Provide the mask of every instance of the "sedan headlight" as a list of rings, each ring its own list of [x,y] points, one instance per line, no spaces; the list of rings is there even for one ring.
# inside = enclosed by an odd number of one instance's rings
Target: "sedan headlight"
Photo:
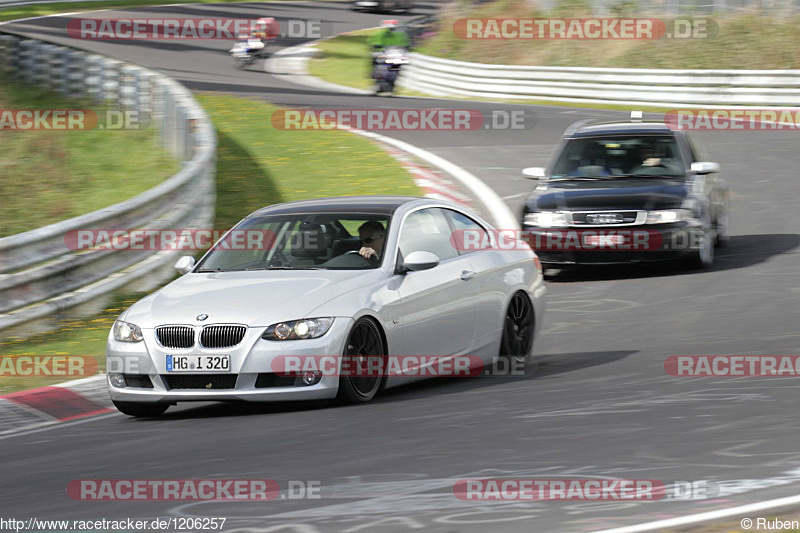
[[[549,211],[525,214],[523,221],[524,225],[545,228],[556,228],[567,227],[568,223],[566,213]]]
[[[670,209],[668,210],[663,210],[649,211],[647,215],[646,223],[650,224],[673,223],[691,220],[695,217],[691,209]]]
[[[123,342],[139,342],[143,340],[142,330],[134,324],[118,320],[113,324],[113,335],[115,340]]]
[[[283,322],[271,325],[266,330],[261,337],[266,340],[275,340],[279,341],[286,340],[309,339],[323,336],[330,328],[334,320],[331,316],[330,318],[317,318]]]

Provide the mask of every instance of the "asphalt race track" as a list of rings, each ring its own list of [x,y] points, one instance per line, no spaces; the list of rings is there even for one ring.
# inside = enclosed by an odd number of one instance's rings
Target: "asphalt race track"
[[[671,267],[583,269],[556,275],[549,284],[549,307],[536,352],[544,356],[535,375],[525,378],[441,379],[387,391],[369,405],[349,406],[184,404],[170,409],[161,420],[137,420],[116,414],[2,438],[3,464],[0,507],[4,516],[68,519],[194,516],[228,518],[225,530],[317,532],[398,531],[593,531],[800,494],[798,383],[797,378],[674,378],[662,366],[669,355],[800,355],[800,281],[797,155],[800,143],[796,132],[778,132],[712,132],[701,136],[713,157],[721,163],[732,192],[731,241],[710,271],[690,272]],[[407,98],[381,99],[316,90],[273,76],[257,65],[245,72],[236,70],[226,53],[229,41],[76,41],[65,36],[66,16],[3,25],[3,29],[97,51],[163,71],[195,90],[228,91],[288,106],[479,109],[482,113],[525,111],[526,129],[464,132],[384,132],[448,158],[487,182],[517,212],[532,183],[519,177],[520,168],[542,164],[566,127],[579,118],[624,116],[616,112]],[[640,502],[469,502],[456,499],[451,491],[456,480],[476,477],[617,478],[716,482],[726,495],[716,500]],[[79,479],[185,479],[189,478],[259,479],[320,481],[322,498],[260,502],[74,501],[65,493],[69,481]],[[354,13],[340,3],[269,4],[176,6],[133,10],[139,15],[323,20],[337,33],[375,25],[387,15]],[[122,12],[105,11],[102,17],[120,17]],[[303,41],[284,39],[283,46]]]

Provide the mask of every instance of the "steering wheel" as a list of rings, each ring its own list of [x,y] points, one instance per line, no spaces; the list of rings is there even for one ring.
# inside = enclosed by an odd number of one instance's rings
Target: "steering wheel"
[[[378,257],[374,255],[372,255],[368,258],[364,258],[364,257],[360,255],[359,251],[355,250],[350,250],[352,251],[347,251],[344,255],[356,254],[358,256],[371,264],[376,264],[378,261]]]

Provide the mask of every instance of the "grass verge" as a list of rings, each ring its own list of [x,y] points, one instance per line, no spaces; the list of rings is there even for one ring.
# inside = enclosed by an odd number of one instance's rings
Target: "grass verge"
[[[156,185],[177,171],[180,165],[163,150],[156,146],[154,129],[103,129],[60,131],[33,130],[17,131],[0,129],[0,180],[5,198],[14,200],[0,203],[0,237],[11,235],[100,209],[135,196]],[[9,82],[0,84],[0,109],[76,109],[87,105],[77,105],[75,100],[63,98],[25,85]],[[105,122],[105,108],[92,108],[100,118]],[[3,113],[3,120],[10,117]]]
[[[317,46],[321,53],[309,62],[309,70],[310,74],[326,81],[355,88],[368,90],[373,88],[374,83],[370,76],[371,72],[370,66],[371,48],[367,43],[368,36],[380,30],[371,29],[353,32],[320,41]]]
[[[282,131],[274,128],[269,118],[277,108],[259,101],[213,93],[202,93],[194,95],[212,118],[218,133],[218,154],[216,214],[215,228],[228,228],[253,210],[273,203],[335,195],[382,194],[398,194],[419,195],[420,191],[405,170],[383,150],[364,138],[342,131]],[[58,330],[23,340],[12,340],[0,343],[0,356],[95,356],[100,369],[104,369],[104,353],[107,334],[114,320],[123,310],[143,295],[139,294],[116,295],[113,305],[91,318],[70,320]],[[19,377],[0,374],[0,395],[19,390],[53,384],[75,378],[33,377]]]
[[[579,40],[575,39],[465,39],[457,37],[453,30],[454,21],[463,18],[510,18],[514,19],[577,18],[594,16],[586,3],[573,0],[561,0],[551,12],[538,9],[534,4],[510,0],[500,0],[465,9],[451,7],[445,11],[437,32],[418,47],[419,53],[452,59],[495,64],[631,68],[744,69],[800,69],[800,34],[796,31],[800,16],[767,11],[761,13],[725,14],[708,16],[698,15],[692,18],[712,18],[706,38],[644,40],[640,39]],[[629,11],[618,15],[622,17],[652,16]],[[665,18],[668,29],[673,21]]]

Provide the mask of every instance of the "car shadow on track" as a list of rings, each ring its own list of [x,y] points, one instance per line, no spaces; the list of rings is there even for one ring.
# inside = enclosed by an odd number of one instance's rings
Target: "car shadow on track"
[[[747,235],[731,236],[730,241],[724,246],[717,248],[715,262],[711,268],[695,270],[686,268],[678,262],[618,264],[612,265],[590,265],[574,266],[558,270],[547,270],[547,278],[548,282],[563,283],[586,281],[602,281],[667,276],[696,274],[745,268],[762,263],[774,256],[786,253],[800,246],[800,234],[757,234]]]
[[[621,350],[617,351],[581,352],[574,353],[546,354],[538,356],[528,373],[524,375],[487,375],[465,378],[456,377],[431,379],[397,387],[382,391],[373,402],[377,403],[408,400],[414,398],[447,395],[463,392],[473,392],[477,389],[500,386],[523,382],[529,387],[531,381],[618,361],[637,353],[637,350]]]
[[[371,403],[362,405],[376,405],[414,399],[473,392],[480,389],[531,381],[622,360],[638,352],[634,350],[547,354],[539,356],[533,366],[533,372],[519,376],[502,376],[486,375],[463,378],[458,377],[442,378],[434,378],[381,391]],[[358,407],[358,405],[338,405],[335,401],[320,400],[265,403],[227,402],[211,402],[199,404],[184,403],[170,409],[158,418],[146,419],[128,419],[133,423],[144,420],[153,421],[173,421],[177,420],[292,413],[339,407]]]

